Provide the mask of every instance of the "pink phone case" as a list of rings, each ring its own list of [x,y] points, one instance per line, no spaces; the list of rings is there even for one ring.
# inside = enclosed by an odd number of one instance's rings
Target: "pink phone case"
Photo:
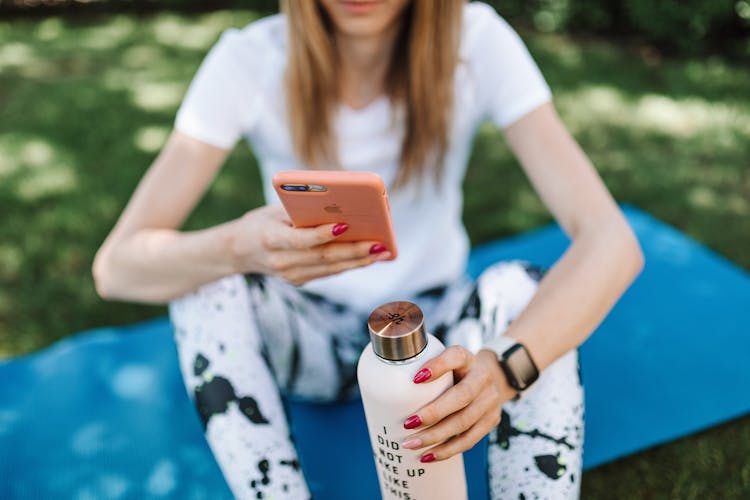
[[[397,257],[397,247],[391,219],[387,193],[383,181],[377,174],[366,172],[302,170],[278,172],[271,181],[295,227],[311,227],[329,223],[346,223],[350,226],[345,233],[338,238],[339,241],[376,241],[382,243],[391,253],[390,261]]]

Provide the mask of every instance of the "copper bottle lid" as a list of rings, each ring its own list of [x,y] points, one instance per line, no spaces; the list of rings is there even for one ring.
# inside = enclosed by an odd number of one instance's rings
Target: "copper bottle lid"
[[[389,361],[403,361],[418,355],[427,345],[427,336],[424,324],[424,317],[420,307],[410,302],[400,301],[383,304],[372,312],[368,319],[368,326],[373,349],[377,356]]]

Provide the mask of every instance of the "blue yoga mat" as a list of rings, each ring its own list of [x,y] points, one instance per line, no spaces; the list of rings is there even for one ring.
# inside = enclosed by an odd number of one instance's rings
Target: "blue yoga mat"
[[[203,438],[201,425],[181,383],[169,322],[162,319],[129,326],[100,329],[73,336],[37,353],[0,363],[0,498],[142,498],[217,499],[232,498]],[[581,347],[581,360],[586,389],[586,417],[584,465],[588,468],[750,412],[748,354],[750,350],[750,277],[745,271],[642,212],[629,208],[625,211],[642,243],[647,261],[646,270],[592,337]],[[378,498],[370,451],[357,445],[365,429],[352,423],[361,411],[358,404],[314,407],[287,401],[304,471],[317,499],[337,498],[336,492],[358,492],[357,498]],[[496,260],[519,258],[550,266],[563,251],[568,241],[554,225],[537,231],[477,248],[471,256],[470,272],[475,275]],[[482,449],[472,451],[466,459],[472,474],[481,474]],[[346,457],[347,473],[331,469],[325,457]],[[473,484],[472,499],[487,497],[483,484]],[[339,439],[326,440],[325,428]],[[341,428],[354,427],[341,439]]]

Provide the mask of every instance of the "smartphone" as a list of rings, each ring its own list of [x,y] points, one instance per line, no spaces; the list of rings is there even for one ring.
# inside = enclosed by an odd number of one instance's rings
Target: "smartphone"
[[[342,241],[376,241],[384,244],[391,254],[390,261],[397,257],[396,241],[391,218],[387,192],[382,178],[375,173],[366,172],[303,170],[277,172],[271,181],[293,224],[297,227],[311,227],[329,223],[347,223],[349,227],[337,240]]]

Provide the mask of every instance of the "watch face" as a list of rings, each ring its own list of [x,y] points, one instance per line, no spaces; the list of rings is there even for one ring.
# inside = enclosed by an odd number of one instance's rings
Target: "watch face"
[[[503,356],[503,361],[507,370],[511,372],[517,385],[516,389],[521,390],[525,389],[537,379],[539,374],[537,369],[532,359],[522,344],[516,344],[505,352]]]

